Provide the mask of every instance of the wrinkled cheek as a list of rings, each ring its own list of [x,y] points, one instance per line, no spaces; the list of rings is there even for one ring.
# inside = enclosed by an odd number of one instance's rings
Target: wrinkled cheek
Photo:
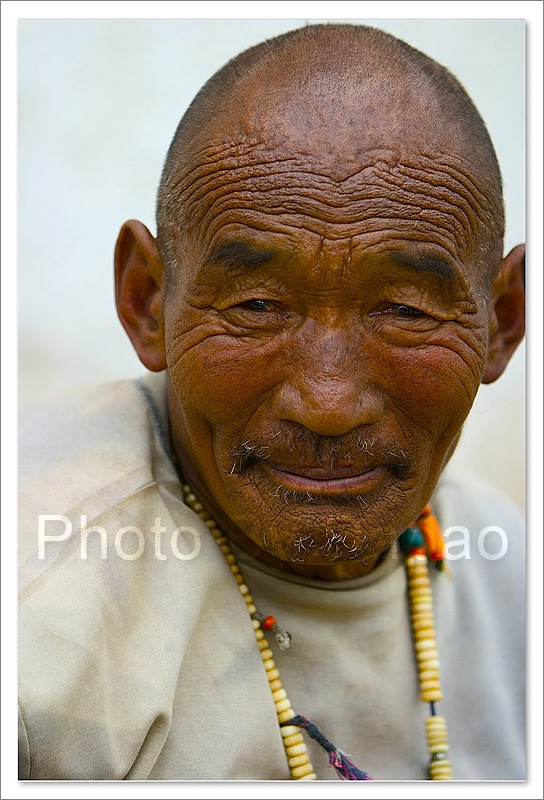
[[[435,347],[420,353],[407,351],[403,354],[397,354],[395,360],[387,365],[389,376],[388,384],[392,389],[390,396],[399,399],[399,403],[405,415],[419,426],[424,428],[436,439],[448,431],[454,437],[462,425],[472,406],[479,384],[477,375],[459,355],[443,347]]]
[[[213,425],[246,420],[257,407],[264,402],[274,386],[272,359],[270,355],[260,352],[237,352],[231,348],[227,351],[216,346],[212,348],[205,343],[192,352],[186,353],[175,364],[171,373],[179,395],[183,400],[184,405],[190,405],[195,413]]]

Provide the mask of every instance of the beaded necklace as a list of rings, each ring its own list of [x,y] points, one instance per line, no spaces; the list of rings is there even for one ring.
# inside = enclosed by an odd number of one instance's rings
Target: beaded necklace
[[[427,505],[413,527],[406,530],[399,539],[400,547],[406,554],[405,563],[412,633],[416,658],[421,700],[429,704],[429,715],[426,720],[426,738],[430,757],[429,774],[430,780],[453,780],[445,718],[436,714],[435,703],[443,698],[440,681],[431,586],[428,568],[428,557],[434,562],[439,570],[445,570],[443,540],[435,517]],[[247,607],[275,707],[291,776],[294,780],[315,780],[316,776],[301,733],[302,728],[329,753],[329,762],[342,780],[372,780],[367,774],[354,765],[346,755],[328,740],[314,724],[304,717],[295,714],[282,683],[271,649],[263,631],[272,630],[281,651],[289,647],[291,636],[276,623],[275,618],[258,612],[228,540],[187,484],[181,484],[185,502],[206,524],[223,554]]]

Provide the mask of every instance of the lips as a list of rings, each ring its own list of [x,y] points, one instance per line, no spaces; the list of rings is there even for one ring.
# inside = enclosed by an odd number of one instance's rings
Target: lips
[[[354,494],[363,493],[374,488],[383,477],[386,471],[386,466],[382,464],[362,468],[353,466],[330,468],[272,464],[266,460],[260,463],[264,470],[268,472],[273,481],[285,489],[308,492],[312,494],[331,495]]]

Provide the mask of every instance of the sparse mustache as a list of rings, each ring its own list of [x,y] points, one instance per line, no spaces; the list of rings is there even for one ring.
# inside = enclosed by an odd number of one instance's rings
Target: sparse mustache
[[[340,437],[321,436],[308,431],[295,432],[278,432],[269,436],[266,443],[256,439],[248,439],[240,443],[231,454],[232,462],[231,474],[242,474],[248,471],[259,461],[292,460],[294,455],[298,464],[326,467],[333,469],[337,466],[362,463],[370,459],[389,465],[399,478],[409,472],[409,460],[404,450],[390,447],[378,443],[375,437],[367,438],[351,434]]]

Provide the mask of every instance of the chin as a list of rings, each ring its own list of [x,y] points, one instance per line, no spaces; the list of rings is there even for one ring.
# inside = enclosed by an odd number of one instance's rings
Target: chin
[[[394,542],[398,534],[394,527],[386,528],[377,521],[375,511],[362,499],[357,496],[335,500],[320,498],[316,500],[301,499],[292,495],[284,500],[274,498],[274,502],[260,505],[255,513],[246,512],[230,517],[251,541],[270,556],[285,562],[324,566],[347,562],[371,563]],[[253,507],[247,503],[246,508]],[[275,524],[270,525],[271,518]]]

